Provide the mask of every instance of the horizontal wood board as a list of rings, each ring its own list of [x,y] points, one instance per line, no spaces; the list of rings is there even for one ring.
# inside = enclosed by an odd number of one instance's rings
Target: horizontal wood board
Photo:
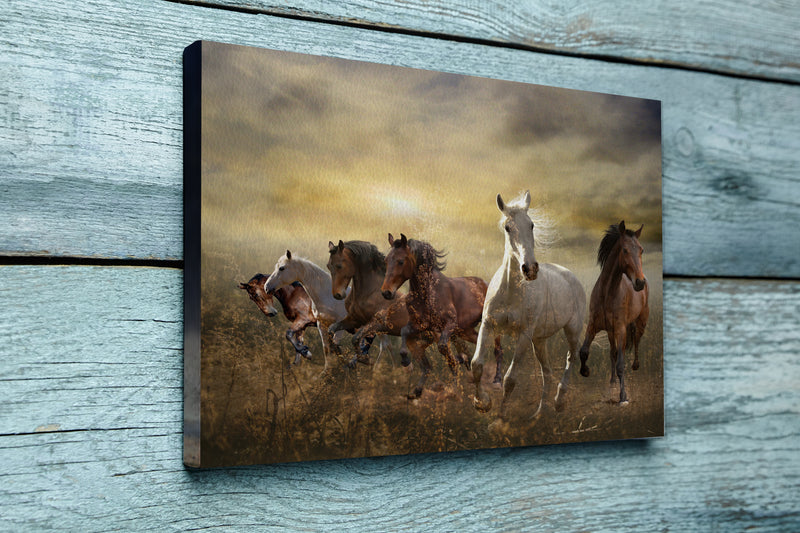
[[[7,222],[0,229],[0,255],[171,260],[182,258],[182,192],[181,51],[197,38],[566,87],[663,100],[664,194],[664,266],[665,274],[778,277],[800,277],[800,235],[793,228],[799,225],[800,126],[794,113],[800,106],[800,86],[648,66],[637,66],[414,36],[151,0],[127,5],[109,1],[38,3],[14,0],[0,9],[0,22],[6,30],[0,38],[0,105],[6,110],[2,136],[0,213]]]
[[[666,437],[660,439],[307,463],[202,471],[188,471],[181,465],[182,379],[181,270],[147,268],[0,266],[0,294],[8,319],[0,323],[0,396],[5,400],[0,416],[0,493],[2,530],[50,529],[96,531],[114,529],[157,530],[218,529],[365,530],[570,530],[613,531],[623,527],[638,530],[796,530],[800,525],[800,361],[793,355],[800,350],[800,282],[666,279],[664,287]]]
[[[800,7],[797,3],[723,0],[705,0],[693,2],[617,2],[613,0],[578,1],[526,0],[516,2],[459,0],[414,0],[399,2],[377,2],[366,0],[299,0],[278,5],[262,0],[189,0],[194,3],[263,13],[440,35],[584,56],[595,56],[611,60],[644,62],[726,73],[800,82],[800,65],[797,55],[800,44]]]

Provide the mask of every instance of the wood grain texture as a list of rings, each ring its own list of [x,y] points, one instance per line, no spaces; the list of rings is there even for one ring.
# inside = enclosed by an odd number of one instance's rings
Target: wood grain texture
[[[746,76],[756,76],[800,82],[800,64],[796,55],[799,47],[800,5],[790,2],[771,2],[719,0],[705,0],[694,2],[616,2],[612,0],[585,2],[576,1],[530,0],[516,2],[460,0],[408,0],[401,2],[302,0],[280,5],[262,0],[196,0],[196,4],[213,5],[259,12],[451,36],[533,48],[556,52],[678,66]]]
[[[279,465],[192,472],[181,465],[182,374],[181,271],[170,269],[0,266],[0,294],[7,319],[1,322],[0,367],[0,463],[1,530],[51,529],[96,531],[114,529],[157,530],[219,529],[364,530],[620,530],[798,530],[800,522],[800,361],[795,355],[800,349],[800,283],[771,281],[667,280],[665,284],[665,344],[666,436],[662,439]]]
[[[664,266],[666,274],[800,277],[800,235],[793,229],[800,224],[800,125],[795,116],[800,104],[800,87],[662,68],[619,64],[412,36],[149,0],[125,6],[108,0],[76,3],[13,0],[0,9],[0,20],[5,30],[0,38],[0,105],[3,109],[0,210],[6,223],[0,226],[0,254],[129,258],[179,259],[182,255],[181,120],[181,51],[198,38],[565,87],[663,100],[664,192]]]

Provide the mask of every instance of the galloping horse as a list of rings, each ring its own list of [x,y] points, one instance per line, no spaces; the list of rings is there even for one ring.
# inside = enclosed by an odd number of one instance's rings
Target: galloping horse
[[[473,405],[480,411],[491,410],[491,400],[480,387],[485,358],[493,336],[506,333],[517,340],[515,354],[503,380],[503,396],[499,416],[503,420],[508,399],[516,384],[515,361],[528,353],[532,345],[543,374],[542,395],[534,418],[541,413],[545,399],[549,397],[551,374],[546,351],[546,340],[560,330],[564,331],[569,349],[566,365],[555,399],[557,409],[561,409],[568,384],[570,363],[576,354],[585,311],[586,300],[583,288],[574,273],[556,264],[538,264],[534,254],[534,224],[529,213],[530,193],[526,192],[522,198],[506,205],[497,194],[497,205],[502,214],[500,223],[505,236],[505,251],[502,264],[493,277],[488,288],[475,354],[472,360],[473,379],[476,389]]]
[[[367,356],[371,344],[376,334],[387,333],[394,336],[401,336],[401,330],[409,321],[404,299],[400,299],[390,302],[383,298],[380,287],[384,278],[386,268],[384,255],[371,243],[355,240],[344,243],[341,239],[336,246],[329,241],[329,260],[327,265],[332,279],[332,296],[338,300],[344,300],[347,316],[330,326],[331,333],[341,330],[350,330],[359,329],[353,339],[355,345],[363,338],[361,351],[362,355]],[[348,364],[351,368],[355,367],[358,357],[356,353]],[[352,280],[352,290],[347,295],[347,288]]]
[[[311,354],[308,347],[303,343],[303,335],[306,328],[312,325],[316,325],[316,320],[313,316],[312,307],[310,298],[300,283],[294,283],[281,288],[270,294],[264,288],[268,276],[259,273],[254,276],[246,283],[239,283],[239,288],[247,291],[250,298],[267,317],[274,317],[278,312],[273,303],[273,296],[280,302],[284,315],[291,324],[285,335],[296,351],[294,364],[299,364],[301,356],[311,359]]]
[[[444,254],[432,247],[429,243],[408,239],[402,233],[400,239],[395,239],[389,233],[389,242],[392,248],[386,258],[387,270],[381,289],[385,299],[394,299],[397,289],[409,279],[409,291],[406,296],[406,305],[410,320],[402,331],[409,351],[422,364],[422,374],[413,393],[407,396],[411,399],[421,396],[431,365],[425,354],[425,349],[435,341],[451,369],[454,373],[459,363],[469,364],[465,355],[454,356],[449,345],[451,338],[460,337],[472,343],[477,341],[476,327],[480,322],[487,285],[482,279],[475,277],[450,278],[441,273],[446,264],[442,261]],[[494,348],[500,352],[499,338]]]
[[[633,371],[639,368],[638,354],[639,342],[644,332],[649,315],[648,299],[649,287],[642,268],[642,255],[643,249],[638,240],[643,226],[634,232],[626,228],[624,220],[616,225],[612,225],[607,229],[598,249],[597,260],[601,267],[601,272],[591,294],[589,321],[584,342],[580,350],[581,367],[580,373],[587,378],[591,372],[586,364],[594,337],[599,331],[607,330],[612,366],[610,384],[615,384],[615,372],[620,384],[620,405],[626,405],[628,401],[624,383],[624,351],[632,342],[634,351]]]
[[[313,316],[316,320],[322,341],[325,371],[331,369],[328,359],[333,341],[332,335],[329,331],[329,326],[345,317],[346,313],[344,303],[333,298],[331,287],[331,278],[323,269],[306,259],[292,256],[291,252],[287,250],[286,254],[279,259],[274,270],[265,283],[265,290],[270,293],[295,282],[300,282],[311,300]]]

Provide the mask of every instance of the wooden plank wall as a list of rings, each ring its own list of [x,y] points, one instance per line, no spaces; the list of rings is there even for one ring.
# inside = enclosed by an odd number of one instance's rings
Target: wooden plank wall
[[[0,509],[0,530],[220,529],[401,530],[783,530],[800,530],[800,268],[800,7],[796,3],[717,0],[642,3],[634,6],[603,0],[585,2],[436,0],[398,2],[301,0],[282,7],[258,0],[85,2],[8,0],[0,6],[0,304]],[[182,192],[181,51],[198,38],[663,100],[666,437],[662,439],[196,471],[185,470],[181,462],[182,370]]]

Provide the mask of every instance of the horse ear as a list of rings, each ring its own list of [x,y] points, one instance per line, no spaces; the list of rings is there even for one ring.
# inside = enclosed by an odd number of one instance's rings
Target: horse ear
[[[620,234],[623,235],[625,234],[626,229],[624,220],[621,220],[619,224],[618,225],[618,229]]]
[[[401,246],[405,247],[406,245],[407,247],[407,239],[405,235],[401,233]]]
[[[333,241],[329,241],[328,245],[329,247],[329,252],[333,253],[332,252],[336,249],[336,246],[331,242]]]
[[[391,247],[393,244],[395,239],[391,233],[388,233],[388,241]]]
[[[287,248],[286,255],[287,259],[290,260],[291,260],[291,253]]]
[[[338,251],[341,252],[342,252],[344,248],[344,244],[342,240],[340,238],[338,245]]]
[[[643,228],[643,224],[642,224],[639,229],[636,230],[634,234],[637,239],[639,239],[640,236]]]
[[[531,196],[529,190],[526,190],[524,198],[525,207],[526,211],[530,206],[531,200]]]
[[[505,206],[500,194],[498,193],[496,198],[498,209],[502,212],[504,212]]]
[[[245,290],[249,287],[248,286],[246,283],[240,282],[239,284],[239,288]]]

